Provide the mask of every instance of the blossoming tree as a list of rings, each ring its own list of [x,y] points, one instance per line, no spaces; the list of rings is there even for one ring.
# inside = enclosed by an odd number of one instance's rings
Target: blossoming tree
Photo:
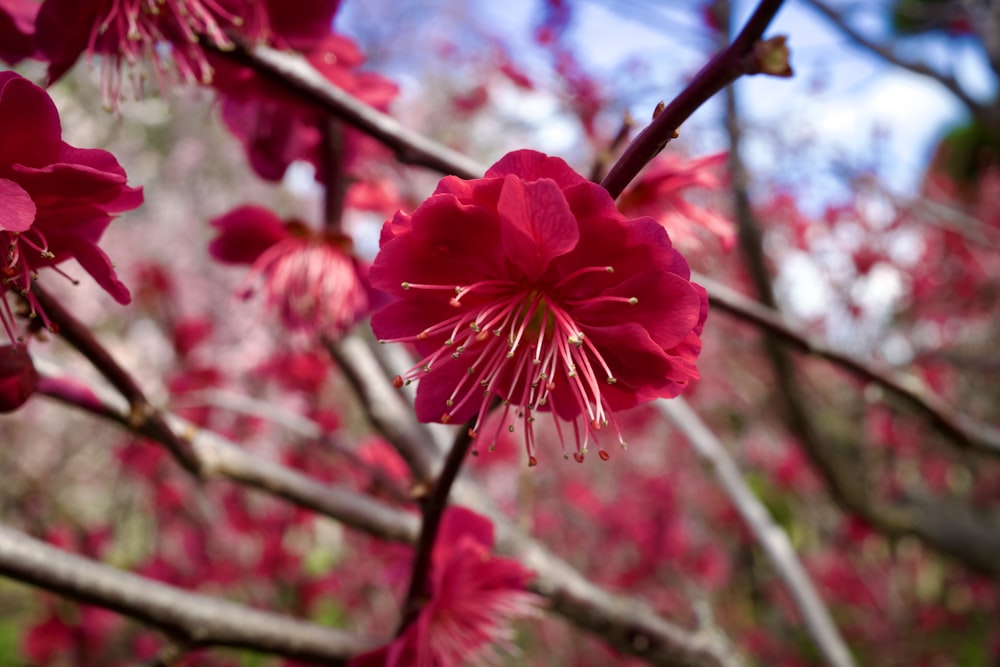
[[[0,0],[0,171],[0,233],[6,243],[0,360],[0,471],[0,663],[52,665],[602,665],[994,665],[1000,658],[1000,477],[996,358],[1000,226],[1000,4],[898,0],[856,6],[764,0],[733,8],[727,0],[615,7],[648,23],[682,21],[689,35],[671,38],[699,58],[674,91],[638,52],[627,76],[603,74],[572,38],[591,6],[566,0],[527,3],[527,24],[473,3],[345,2],[334,0]],[[744,118],[736,85],[776,87],[791,115],[794,35],[771,34],[780,11],[806,11],[877,62],[935,83],[960,104],[966,120],[941,138],[916,187],[895,190],[876,135],[860,160],[831,162],[823,138],[790,136]],[[946,69],[911,56],[922,45],[975,55],[994,83],[993,98],[972,93]],[[642,107],[623,81],[653,84],[663,102]],[[723,123],[704,120],[721,99]],[[649,124],[635,121],[626,106],[649,113]]]

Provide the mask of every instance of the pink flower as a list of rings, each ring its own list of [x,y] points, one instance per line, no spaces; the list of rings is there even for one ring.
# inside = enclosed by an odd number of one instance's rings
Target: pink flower
[[[721,190],[726,184],[717,171],[726,164],[727,154],[721,153],[694,159],[686,159],[671,153],[664,153],[651,164],[634,184],[624,192],[620,200],[622,211],[629,215],[640,215],[654,217],[665,227],[675,244],[687,249],[700,249],[703,245],[698,231],[706,231],[717,238],[726,252],[735,244],[735,227],[731,221],[708,205],[698,205],[689,196],[705,196]]]
[[[516,618],[536,614],[538,607],[538,597],[524,589],[534,574],[514,560],[496,557],[491,553],[494,542],[493,526],[487,519],[465,508],[451,507],[444,514],[433,553],[427,601],[416,618],[399,637],[387,645],[351,660],[348,667],[455,667],[466,664],[488,664],[496,657],[498,648],[512,649],[509,622]]]
[[[39,268],[54,265],[72,257],[110,294],[121,304],[130,301],[129,291],[118,279],[110,260],[96,244],[114,215],[137,207],[142,201],[142,190],[127,186],[125,172],[111,154],[103,150],[74,148],[61,140],[61,125],[56,107],[43,89],[12,72],[0,72],[0,239],[7,251],[2,270],[6,287],[24,295],[34,312],[47,322],[30,292],[30,284]],[[0,308],[0,318],[10,338],[16,340],[12,309],[4,296]]]
[[[303,102],[279,84],[269,81],[249,68],[217,61],[218,76],[214,84],[222,99],[222,117],[228,128],[243,144],[250,164],[259,176],[267,180],[280,180],[291,163],[297,160],[309,161],[316,168],[317,180],[323,182],[330,157],[323,141],[324,127],[331,123],[325,113]],[[322,38],[311,41],[304,35],[275,35],[275,44],[294,44],[320,73],[340,88],[375,108],[385,110],[398,91],[394,84],[374,73],[358,71],[365,59],[356,45],[347,37],[328,32]],[[354,130],[344,129],[339,160],[349,165],[365,152],[365,138]]]
[[[476,417],[472,431],[476,436],[495,402],[504,406],[498,430],[514,415],[523,422],[530,465],[536,463],[532,425],[538,412],[550,411],[575,425],[577,461],[583,459],[589,437],[611,422],[621,444],[625,445],[613,413],[659,397],[674,397],[698,374],[694,363],[701,346],[699,336],[708,310],[705,290],[689,281],[689,268],[660,225],[650,218],[625,219],[606,191],[574,172],[565,162],[530,150],[511,152],[488,170],[485,178],[468,181],[449,176],[442,180],[434,194],[409,215],[400,212],[383,227],[380,251],[371,269],[372,284],[396,298],[372,318],[372,327],[380,340],[413,343],[424,358],[397,380],[397,384],[419,380],[415,411],[421,421],[460,422]],[[584,434],[582,444],[578,424],[582,416]]]
[[[268,307],[277,309],[285,326],[292,331],[339,336],[367,312],[369,305],[369,291],[358,262],[351,254],[351,242],[346,236],[314,232],[299,221],[282,222],[271,210],[257,206],[241,206],[213,220],[211,224],[219,230],[219,236],[210,244],[210,254],[221,262],[252,265],[251,277],[263,282]],[[252,286],[242,293],[248,298],[253,291]]]
[[[138,93],[141,85],[140,63],[147,60],[155,78],[164,89],[168,72],[175,71],[187,83],[209,83],[213,73],[202,45],[206,40],[218,49],[232,48],[233,44],[225,31],[236,30],[250,41],[262,39],[267,31],[266,15],[260,0],[72,0],[45,0],[38,14],[36,36],[39,49],[49,64],[49,77],[52,82],[62,76],[85,51],[89,59],[98,54],[106,59],[102,71],[102,91],[107,102],[113,106],[122,98],[123,69],[129,69]]]

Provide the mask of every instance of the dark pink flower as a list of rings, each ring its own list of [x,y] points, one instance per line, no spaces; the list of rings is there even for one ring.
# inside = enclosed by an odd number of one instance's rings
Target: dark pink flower
[[[724,152],[690,160],[673,154],[664,153],[653,162],[636,182],[623,193],[619,203],[625,215],[640,215],[654,217],[665,227],[675,244],[686,249],[700,249],[703,243],[698,232],[707,232],[717,238],[726,252],[735,244],[735,227],[731,221],[708,204],[697,202],[694,197],[705,197],[724,188],[725,182],[718,172],[725,164],[727,156]]]
[[[326,114],[300,100],[279,84],[265,79],[249,68],[235,66],[231,63],[217,62],[217,77],[214,84],[222,99],[222,117],[228,128],[242,143],[251,166],[260,177],[269,180],[280,180],[291,163],[297,160],[309,161],[316,168],[317,180],[323,182],[329,156],[323,141],[324,127],[330,125]],[[296,43],[307,60],[328,80],[365,103],[384,111],[397,92],[396,85],[374,73],[357,70],[364,62],[363,55],[349,38],[328,32],[324,37],[311,43],[301,37],[295,40],[277,40]],[[340,161],[350,166],[371,142],[354,130],[345,129],[341,140]]]
[[[535,614],[538,608],[538,597],[525,589],[534,574],[514,560],[492,556],[493,526],[487,519],[465,508],[453,507],[445,511],[434,548],[426,602],[415,619],[400,636],[387,645],[351,660],[348,667],[456,667],[467,664],[489,664],[499,649],[511,650],[510,622],[514,619]]]
[[[190,83],[210,83],[213,72],[202,45],[206,42],[219,49],[232,48],[233,44],[226,32],[234,29],[249,41],[261,40],[267,33],[266,15],[261,0],[71,0],[45,0],[38,14],[36,36],[38,48],[49,64],[49,78],[53,81],[59,78],[86,52],[89,61],[97,54],[105,59],[102,69],[102,91],[106,102],[114,106],[122,96],[123,70],[127,70],[137,89],[141,93],[142,63],[149,65],[154,78],[163,89],[169,72],[176,72],[183,81]]]
[[[659,397],[674,397],[698,375],[695,364],[701,345],[699,336],[708,310],[705,291],[689,281],[689,268],[660,225],[650,218],[625,219],[605,190],[583,178],[561,160],[523,149],[506,155],[479,180],[444,177],[434,194],[409,215],[400,212],[383,227],[380,251],[371,269],[371,283],[396,299],[372,318],[373,330],[382,341],[413,342],[424,358],[396,382],[420,381],[416,399],[416,412],[421,421],[462,422],[476,417],[472,431],[476,436],[495,402],[504,406],[498,430],[514,416],[523,422],[530,461],[535,462],[533,423],[538,412],[550,411],[574,424],[577,460],[582,460],[589,438],[610,422],[625,445],[613,413]]]
[[[54,265],[72,257],[110,294],[120,303],[128,303],[131,296],[116,274],[110,260],[96,244],[114,215],[136,208],[142,201],[142,189],[127,186],[125,172],[111,154],[103,150],[74,148],[61,140],[61,125],[55,105],[44,90],[13,72],[0,72],[0,238],[7,251],[2,269],[5,287],[23,294],[35,312],[45,319],[30,293],[30,284],[39,268]],[[12,340],[17,338],[13,323],[13,313],[5,297],[0,304],[0,319]]]
[[[278,311],[285,326],[292,331],[339,336],[367,312],[369,305],[369,291],[360,265],[351,253],[351,241],[346,236],[314,232],[299,221],[282,222],[271,210],[257,206],[241,206],[213,220],[211,224],[219,230],[219,236],[210,244],[210,252],[218,261],[252,265],[250,280],[263,282],[267,305]],[[242,292],[248,298],[254,291],[252,285]]]

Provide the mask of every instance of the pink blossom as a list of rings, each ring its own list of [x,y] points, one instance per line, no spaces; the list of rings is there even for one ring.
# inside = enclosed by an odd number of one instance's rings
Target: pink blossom
[[[280,180],[291,163],[297,160],[309,161],[316,168],[317,180],[324,181],[330,151],[323,142],[323,134],[330,121],[324,113],[293,95],[286,88],[259,75],[249,68],[216,60],[218,78],[213,84],[222,97],[222,117],[227,127],[243,144],[250,164],[260,177],[269,180]],[[357,46],[347,37],[328,32],[323,38],[310,42],[303,37],[293,40],[280,39],[278,43],[289,41],[296,44],[313,67],[335,85],[366,103],[385,111],[398,90],[393,83],[374,73],[358,71],[365,59]],[[339,159],[349,165],[364,153],[368,144],[359,133],[344,129]]]
[[[427,599],[418,616],[394,641],[374,651],[352,659],[348,667],[455,667],[466,664],[490,664],[497,655],[497,648],[512,650],[510,622],[516,618],[536,614],[539,599],[524,588],[534,575],[516,561],[491,555],[494,542],[493,526],[487,519],[465,508],[451,507],[444,513],[433,553]]]
[[[299,221],[282,222],[271,210],[257,206],[241,206],[213,220],[211,224],[219,230],[219,236],[210,244],[210,252],[218,261],[252,265],[250,278],[263,284],[267,306],[278,311],[284,325],[290,330],[309,334],[342,335],[360,317],[367,313],[369,306],[368,288],[360,265],[351,253],[351,241],[343,235],[315,232]],[[255,289],[252,284],[242,292],[248,298]]]
[[[625,446],[613,413],[660,397],[676,397],[698,374],[695,364],[701,345],[699,336],[708,310],[705,290],[689,281],[690,269],[661,226],[650,218],[625,219],[605,190],[581,177],[562,160],[523,149],[506,155],[479,180],[444,177],[434,194],[409,215],[400,212],[383,227],[381,249],[371,269],[372,284],[396,299],[372,317],[373,330],[381,340],[413,343],[424,358],[396,380],[398,384],[420,380],[415,407],[419,420],[461,423],[475,417],[472,432],[477,436],[494,402],[502,405],[500,425],[513,430],[512,416],[522,420],[530,462],[534,464],[535,444],[532,426],[537,413],[549,411],[574,424],[577,460],[583,460],[589,438],[610,423]]]
[[[96,54],[105,59],[102,68],[102,90],[105,100],[113,106],[121,99],[123,90],[123,70],[129,71],[137,92],[141,92],[141,63],[148,63],[157,82],[164,89],[169,72],[176,72],[184,82],[208,84],[212,78],[212,70],[203,46],[206,42],[219,49],[229,49],[234,46],[226,31],[235,30],[250,41],[260,40],[267,32],[266,14],[260,0],[109,0],[45,0],[37,16],[36,37],[39,50],[49,63],[49,78],[54,81],[60,77],[86,52],[89,62]]]
[[[622,211],[629,215],[643,215],[655,218],[665,227],[675,244],[686,249],[700,249],[703,245],[699,232],[707,232],[717,238],[726,252],[735,244],[735,227],[729,219],[710,206],[697,204],[691,196],[705,196],[724,188],[725,183],[718,173],[728,157],[724,152],[690,160],[671,153],[664,153],[653,162],[636,182],[624,192],[620,200]]]
[[[121,304],[130,301],[129,291],[118,278],[110,260],[96,244],[114,215],[136,208],[142,201],[142,190],[127,186],[125,172],[111,154],[103,150],[74,148],[61,140],[61,125],[55,105],[44,90],[13,72],[0,72],[0,240],[8,250],[2,269],[6,288],[23,294],[34,313],[48,323],[30,291],[31,282],[36,279],[38,269],[73,258],[110,294]],[[11,307],[4,296],[0,308],[0,320],[12,340],[17,340]]]

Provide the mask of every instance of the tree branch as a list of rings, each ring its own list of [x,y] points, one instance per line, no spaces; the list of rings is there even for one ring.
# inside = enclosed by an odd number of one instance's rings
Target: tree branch
[[[907,60],[896,54],[890,46],[879,44],[851,26],[843,15],[821,0],[804,0],[805,4],[810,6],[827,18],[830,23],[857,46],[879,57],[888,63],[916,74],[930,78],[945,88],[953,95],[977,118],[984,120],[988,118],[987,107],[972,98],[961,86],[956,79],[930,67],[924,63]]]
[[[433,551],[442,516],[447,506],[450,493],[468,453],[473,438],[468,431],[473,427],[471,423],[458,431],[441,470],[429,494],[421,503],[423,520],[415,554],[410,582],[402,608],[401,620],[397,635],[402,635],[403,631],[416,619],[423,604],[422,599],[425,593],[427,577],[431,568]]]
[[[209,41],[202,44],[221,56],[250,67],[260,75],[292,91],[324,111],[371,136],[394,151],[398,160],[403,163],[423,166],[443,173],[456,175],[465,178],[477,178],[482,176],[484,169],[466,156],[406,128],[393,118],[367,105],[335,85],[317,71],[303,57],[264,46],[247,47],[239,45],[228,51],[214,50]]]
[[[941,399],[918,377],[875,368],[871,364],[846,353],[838,351],[790,326],[777,310],[752,300],[705,276],[693,273],[692,278],[707,289],[711,306],[759,327],[767,332],[780,338],[803,352],[822,358],[835,364],[865,380],[875,383],[903,400],[920,413],[928,417],[933,425],[959,445],[995,456],[1000,456],[1000,430],[955,411]]]
[[[0,526],[0,574],[28,583],[79,601],[104,607],[141,621],[168,633],[190,647],[226,647],[252,649],[291,658],[340,665],[352,656],[373,649],[374,641],[339,630],[325,627],[273,613],[256,610],[231,602],[182,590],[69,553],[5,526]]]
[[[828,610],[798,558],[786,533],[771,517],[767,510],[750,488],[726,449],[684,399],[679,397],[672,400],[659,400],[656,406],[686,437],[702,460],[709,465],[718,482],[730,499],[750,531],[766,553],[802,615],[808,630],[829,665],[837,667],[853,667],[855,663]]]
[[[179,417],[166,413],[158,413],[176,432],[185,433],[204,478],[221,477],[252,487],[283,498],[297,505],[335,519],[355,528],[386,539],[413,543],[416,539],[419,529],[417,516],[369,497],[335,486],[318,482],[299,472],[272,461],[261,459],[238,445],[213,432],[197,428]],[[115,396],[94,387],[83,389],[44,375],[39,393],[99,416],[111,419],[134,432],[163,445],[164,431],[130,423],[125,406],[115,406]],[[317,438],[323,435],[319,425],[303,418],[297,428],[304,437]],[[52,373],[43,361],[37,363],[41,373]],[[81,401],[80,396],[89,394],[89,400]]]
[[[787,351],[778,344],[777,331],[765,334],[764,348],[773,370],[777,393],[783,404],[790,429],[824,478],[833,497],[843,508],[855,512],[888,536],[913,535],[943,553],[953,556],[972,568],[993,576],[1000,576],[1000,519],[982,514],[968,504],[949,498],[911,495],[895,502],[881,502],[873,497],[866,485],[865,472],[858,464],[860,447],[854,434],[843,438],[821,430],[814,419],[797,378],[797,371]],[[755,286],[763,303],[776,313],[776,302],[763,248],[763,240],[749,200],[746,174],[740,154],[740,134],[735,93],[731,86],[726,93],[726,124],[730,139],[729,162],[735,213],[739,229],[739,242]]]
[[[704,67],[698,72],[686,88],[655,116],[652,122],[637,136],[610,170],[600,184],[616,199],[643,168],[657,155],[676,134],[682,123],[712,96],[745,74],[761,73],[760,63],[754,48],[782,4],[782,0],[762,0],[740,33],[729,46],[721,51]]]
[[[116,361],[108,351],[95,337],[89,328],[77,319],[58,301],[41,288],[37,281],[33,281],[31,288],[39,304],[56,328],[57,333],[92,363],[102,375],[125,397],[129,404],[128,423],[147,432],[157,434],[156,439],[166,446],[181,466],[197,477],[200,473],[198,458],[192,450],[189,442],[175,433],[152,406],[134,377]]]

